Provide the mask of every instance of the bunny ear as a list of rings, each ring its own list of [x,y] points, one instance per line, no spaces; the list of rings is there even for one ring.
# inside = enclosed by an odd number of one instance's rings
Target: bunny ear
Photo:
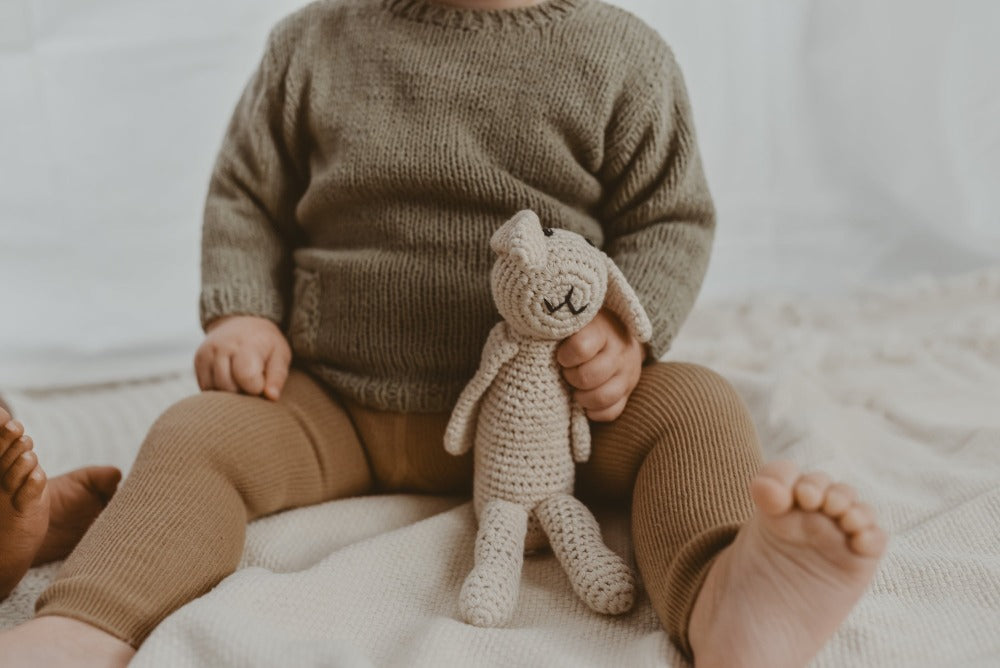
[[[526,267],[536,269],[545,265],[547,258],[547,248],[540,221],[536,214],[530,210],[524,210],[517,213],[494,233],[490,242],[491,248],[499,254],[507,254],[519,258]]]
[[[649,341],[652,337],[652,325],[636,294],[612,259],[605,255],[608,273],[608,285],[604,305],[613,311],[636,339],[644,343]]]

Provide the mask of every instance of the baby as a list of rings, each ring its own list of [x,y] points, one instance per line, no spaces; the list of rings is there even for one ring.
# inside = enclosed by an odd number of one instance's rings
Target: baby
[[[37,604],[37,618],[0,636],[0,656],[19,665],[124,664],[161,619],[230,575],[239,564],[246,521],[288,508],[370,492],[469,493],[472,456],[449,456],[441,445],[451,408],[476,368],[485,337],[498,319],[489,292],[490,237],[515,211],[531,208],[549,225],[583,234],[615,259],[649,315],[654,334],[648,346],[637,342],[609,310],[558,346],[557,361],[591,423],[592,457],[577,469],[577,493],[584,501],[630,507],[636,561],[652,605],[671,640],[698,665],[801,666],[824,644],[866,589],[887,541],[870,508],[856,500],[853,489],[781,461],[762,466],[759,444],[746,406],[724,378],[697,365],[659,362],[691,308],[706,270],[715,221],[682,77],[673,56],[656,32],[631,15],[599,0],[320,0],[287,17],[272,31],[262,60],[235,109],[211,181],[204,217],[201,316],[207,335],[194,360],[201,393],[176,403],[152,425],[127,481],[77,546]]]

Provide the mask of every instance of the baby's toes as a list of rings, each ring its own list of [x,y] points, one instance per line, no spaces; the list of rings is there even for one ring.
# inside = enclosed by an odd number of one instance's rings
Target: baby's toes
[[[833,483],[827,488],[826,497],[823,504],[822,511],[827,515],[833,518],[839,518],[853,506],[857,499],[857,495],[855,489],[848,485],[841,483]]]
[[[38,463],[37,456],[31,450],[26,450],[12,463],[0,477],[0,486],[7,494],[14,495],[25,482]]]
[[[808,511],[815,511],[819,509],[825,499],[826,493],[831,481],[827,474],[820,472],[812,472],[801,476],[796,481],[793,491],[796,503],[801,509]]]
[[[844,532],[851,535],[856,534],[874,525],[875,523],[875,511],[871,506],[863,502],[857,502],[848,509],[839,519],[839,525]]]
[[[41,497],[46,485],[47,478],[41,466],[36,465],[24,479],[19,489],[14,493],[12,501],[14,507],[18,512],[25,513],[31,504],[35,502]]]
[[[879,557],[884,552],[888,542],[888,537],[886,531],[875,525],[873,525],[849,537],[848,543],[852,551],[860,556],[871,557]]]
[[[23,424],[17,420],[9,419],[1,424],[3,425],[0,429],[0,456],[6,451],[10,445],[23,435],[24,431]]]
[[[765,464],[751,483],[751,496],[760,510],[766,514],[772,516],[787,512],[791,507],[794,501],[791,490],[794,482],[799,475],[796,465],[792,461],[780,460]]]
[[[33,440],[28,436],[23,436],[15,441],[0,454],[0,477],[26,452],[33,449]]]

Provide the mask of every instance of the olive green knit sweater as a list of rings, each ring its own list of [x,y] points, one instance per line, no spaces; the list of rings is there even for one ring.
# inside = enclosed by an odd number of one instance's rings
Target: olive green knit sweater
[[[423,0],[320,0],[301,9],[274,27],[261,62],[235,109],[210,183],[203,230],[201,323],[229,314],[252,314],[270,318],[285,328],[297,360],[342,393],[370,407],[396,411],[448,411],[475,370],[486,335],[498,319],[489,290],[490,235],[517,210],[532,208],[547,226],[571,229],[593,240],[613,258],[639,296],[653,324],[652,354],[662,356],[691,308],[706,270],[714,225],[714,210],[703,174],[682,77],[670,51],[656,32],[631,14],[596,0],[547,0],[526,8],[493,11],[458,9]]]

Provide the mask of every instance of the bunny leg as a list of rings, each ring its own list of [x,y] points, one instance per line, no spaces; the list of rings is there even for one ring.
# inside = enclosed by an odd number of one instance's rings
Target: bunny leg
[[[487,502],[480,515],[475,551],[475,565],[465,580],[460,595],[460,613],[467,623],[478,626],[500,626],[508,623],[513,614],[518,595],[528,517],[528,512],[523,506],[499,499],[494,499]]]
[[[553,551],[569,577],[573,589],[590,608],[597,612],[605,614],[621,614],[633,608],[635,594],[635,582],[632,572],[623,559],[604,544],[597,521],[587,507],[572,495],[558,494],[545,499],[535,508],[534,513],[547,534]]]

